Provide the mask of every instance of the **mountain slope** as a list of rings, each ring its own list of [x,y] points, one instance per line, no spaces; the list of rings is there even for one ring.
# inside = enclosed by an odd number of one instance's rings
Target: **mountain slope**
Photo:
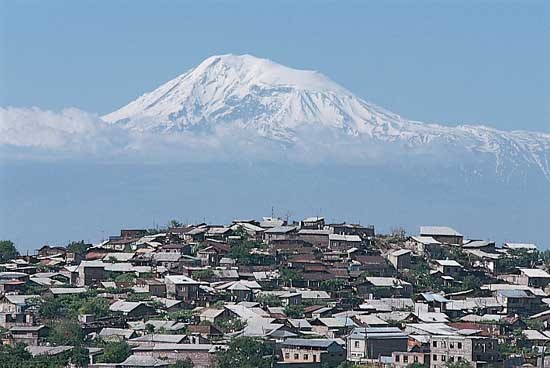
[[[184,132],[209,133],[221,127],[230,127],[245,131],[248,136],[256,135],[286,146],[311,143],[307,136],[310,131],[322,131],[342,145],[349,140],[367,146],[373,143],[390,143],[414,152],[431,152],[437,155],[442,151],[461,160],[467,155],[484,160],[490,160],[498,174],[513,175],[517,172],[534,169],[550,180],[550,134],[515,131],[505,132],[483,126],[468,125],[453,127],[410,121],[363,100],[319,73],[292,69],[273,62],[248,55],[223,55],[208,58],[195,68],[164,84],[152,92],[145,94],[118,110],[102,117],[106,121],[138,134],[147,133],[170,135]]]

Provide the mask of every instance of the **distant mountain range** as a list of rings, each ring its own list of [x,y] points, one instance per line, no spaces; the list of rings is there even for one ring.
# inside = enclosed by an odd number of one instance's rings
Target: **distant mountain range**
[[[420,154],[433,160],[443,159],[464,166],[466,161],[478,165],[489,162],[496,175],[508,177],[535,171],[550,180],[550,134],[519,131],[502,131],[484,126],[464,125],[453,127],[412,121],[365,101],[318,72],[292,69],[269,60],[247,55],[223,55],[209,57],[196,67],[131,102],[118,110],[101,117],[105,121],[135,134],[149,133],[165,136],[181,133],[207,135],[217,129],[232,129],[243,132],[242,138],[261,137],[288,150],[295,146],[319,145],[314,152],[319,152],[325,148],[324,156],[330,156],[335,146],[344,147],[349,144],[355,163],[372,158],[372,149],[377,150],[391,142],[391,151],[374,153],[380,155],[395,155],[394,159],[401,161],[403,154]]]

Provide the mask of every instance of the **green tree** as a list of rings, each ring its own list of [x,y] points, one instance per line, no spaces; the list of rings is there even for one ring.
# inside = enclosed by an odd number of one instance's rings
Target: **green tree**
[[[346,281],[341,279],[329,279],[331,280],[326,280],[321,282],[320,288],[323,290],[328,291],[337,291],[341,290],[345,287],[346,283]]]
[[[256,301],[265,307],[265,306],[274,307],[279,307],[283,304],[281,300],[277,295],[269,293],[265,293],[267,294],[261,294],[256,297]]]
[[[78,367],[85,367],[87,366],[89,362],[89,358],[88,351],[85,347],[81,346],[75,346],[72,350],[70,358],[71,362],[77,366]]]
[[[170,228],[178,228],[182,226],[182,223],[174,219],[173,219],[169,221],[168,226]]]
[[[478,290],[481,286],[481,281],[478,277],[471,275],[467,275],[464,279],[462,283],[462,289],[465,290]]]
[[[114,279],[115,282],[126,283],[132,283],[136,280],[137,276],[133,273],[123,273],[121,274],[116,276]]]
[[[52,328],[49,336],[48,337],[48,341],[54,345],[66,345],[79,346],[83,344],[84,340],[84,334],[80,326],[77,322],[69,320],[62,320],[55,324]]]
[[[285,267],[280,270],[280,280],[286,285],[291,287],[293,286],[293,282],[302,280],[303,278],[302,273],[297,270]]]
[[[129,344],[125,341],[118,341],[114,342],[110,342],[104,346],[104,350],[102,355],[97,359],[102,363],[121,363],[130,356],[131,350]]]
[[[5,262],[13,259],[20,255],[16,248],[13,242],[9,240],[1,240],[0,243],[0,262]]]
[[[292,304],[288,304],[284,309],[284,313],[290,318],[302,318],[304,315],[304,306],[301,304],[294,305]]]
[[[272,349],[263,341],[257,338],[245,337],[237,337],[230,342],[227,350],[218,353],[216,365],[217,368],[267,368],[271,367],[274,358]]]
[[[101,298],[97,298],[93,299],[86,300],[79,309],[79,314],[93,314],[94,316],[99,318],[107,316],[109,312],[109,304],[105,299]]]
[[[83,256],[86,254],[88,249],[90,245],[85,243],[82,239],[81,241],[73,241],[68,244],[66,248],[68,252],[74,253]]]
[[[233,332],[243,330],[246,326],[246,322],[245,322],[239,318],[224,318],[226,319],[222,319],[217,322],[217,326],[225,333]]]
[[[447,362],[445,365],[446,368],[473,368],[473,364],[463,359],[462,360],[453,362]]]
[[[187,357],[188,358],[186,358],[182,360],[178,360],[173,364],[168,367],[171,368],[193,368],[194,365],[191,359]]]
[[[214,276],[214,272],[210,269],[202,269],[204,270],[199,270],[192,272],[192,278],[197,279],[203,281],[209,280],[213,278]]]
[[[426,368],[426,365],[416,362],[412,363],[408,365],[407,364],[407,368]]]

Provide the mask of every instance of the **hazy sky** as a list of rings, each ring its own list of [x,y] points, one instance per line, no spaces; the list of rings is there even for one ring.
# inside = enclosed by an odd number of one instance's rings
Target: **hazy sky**
[[[449,124],[480,123],[504,129],[520,129],[550,132],[550,56],[549,5],[543,1],[272,1],[148,1],[0,1],[0,106],[33,106],[51,109],[72,106],[101,114],[109,112],[192,67],[211,54],[246,53],[269,58],[292,67],[319,70],[358,95],[411,119]]]

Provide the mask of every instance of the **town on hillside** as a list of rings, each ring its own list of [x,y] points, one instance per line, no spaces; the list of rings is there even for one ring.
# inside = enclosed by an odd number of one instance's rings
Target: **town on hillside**
[[[76,241],[64,246],[45,245],[28,255],[18,254],[17,245],[8,240],[0,241],[0,367],[195,368],[279,367],[296,368],[364,367],[395,368],[444,368],[543,367],[550,364],[546,351],[550,343],[550,251],[541,251],[535,244],[521,243],[497,244],[490,240],[472,239],[449,226],[422,226],[414,236],[398,228],[387,234],[376,234],[375,227],[349,223],[327,223],[322,216],[290,221],[272,216],[260,220],[240,219],[226,225],[200,224],[186,225],[173,220],[163,229],[125,229],[96,245]]]

